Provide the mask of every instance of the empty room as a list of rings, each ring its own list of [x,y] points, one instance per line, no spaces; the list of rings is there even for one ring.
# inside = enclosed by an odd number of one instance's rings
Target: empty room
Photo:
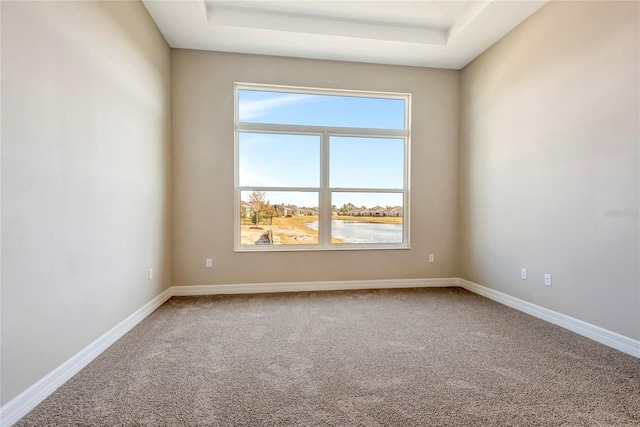
[[[633,1],[494,0],[398,1],[184,0],[67,1],[0,1],[0,232],[0,426],[629,426],[640,426],[640,3]]]

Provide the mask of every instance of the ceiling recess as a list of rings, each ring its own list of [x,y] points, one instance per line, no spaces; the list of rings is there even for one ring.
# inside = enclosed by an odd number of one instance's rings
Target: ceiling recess
[[[516,26],[547,3],[548,0],[414,1],[372,1],[368,0],[310,1],[302,0],[294,1],[264,0],[246,1],[192,0],[178,1],[142,0],[171,47],[320,59],[458,69],[462,68]]]

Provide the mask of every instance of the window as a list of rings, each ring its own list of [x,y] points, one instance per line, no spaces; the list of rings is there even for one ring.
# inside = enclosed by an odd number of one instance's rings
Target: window
[[[235,87],[235,249],[241,251],[266,250],[387,249],[409,247],[409,180],[410,94],[345,91],[237,83]]]

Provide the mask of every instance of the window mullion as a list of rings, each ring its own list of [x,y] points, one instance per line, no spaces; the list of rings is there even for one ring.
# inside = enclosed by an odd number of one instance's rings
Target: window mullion
[[[329,247],[331,240],[331,195],[329,191],[329,133],[325,131],[321,136],[321,161],[320,174],[321,186],[320,193],[319,226],[319,245],[324,248]]]

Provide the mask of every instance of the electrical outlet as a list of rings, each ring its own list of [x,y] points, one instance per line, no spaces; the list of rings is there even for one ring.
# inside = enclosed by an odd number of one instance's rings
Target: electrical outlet
[[[434,254],[429,254],[428,261],[429,259],[429,263],[434,263]]]
[[[148,274],[148,278],[150,282],[153,278],[153,269],[149,269]]]
[[[206,266],[207,268],[211,268],[213,267],[213,263],[212,259],[206,259]]]
[[[527,278],[527,272],[526,268],[522,268],[521,271],[521,279],[526,280]]]
[[[545,274],[544,282],[546,286],[551,286],[552,282],[552,278],[551,274]]]

